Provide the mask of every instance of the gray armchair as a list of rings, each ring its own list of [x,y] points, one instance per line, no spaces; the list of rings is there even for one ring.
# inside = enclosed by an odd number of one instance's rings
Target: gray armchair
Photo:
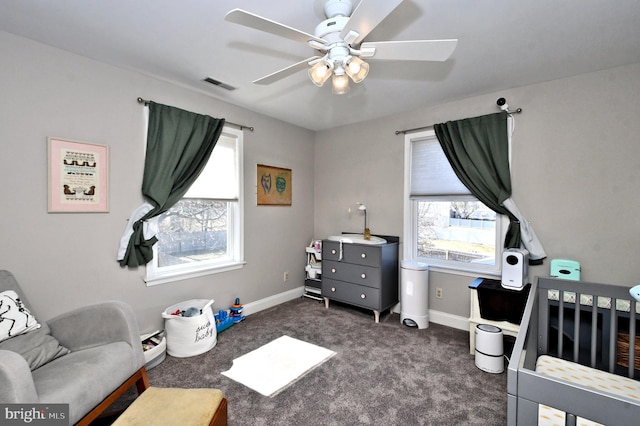
[[[25,307],[32,313],[41,324],[40,328],[0,342],[0,403],[69,403],[70,424],[88,424],[131,387],[135,384],[139,393],[143,392],[149,385],[144,366],[145,362],[137,323],[131,307],[123,302],[111,301],[90,305],[59,316],[45,323],[38,318],[12,274],[7,271],[0,271],[0,291],[15,290]]]

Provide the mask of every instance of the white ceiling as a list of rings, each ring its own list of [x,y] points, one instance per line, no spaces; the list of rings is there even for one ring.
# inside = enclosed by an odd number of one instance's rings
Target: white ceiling
[[[268,86],[253,85],[252,81],[313,55],[314,51],[308,46],[225,21],[224,16],[231,9],[240,8],[312,34],[322,18],[323,0],[55,0],[5,0],[0,3],[0,30],[18,35],[104,62],[191,87],[218,99],[312,130],[319,130],[372,119],[467,97],[632,63],[640,63],[640,1],[629,0],[406,0],[365,39],[371,41],[458,38],[458,46],[450,59],[445,63],[371,61],[369,76],[345,95],[332,95],[329,83],[320,89],[312,84],[304,70]],[[237,87],[236,91],[229,91],[201,82],[207,76]]]

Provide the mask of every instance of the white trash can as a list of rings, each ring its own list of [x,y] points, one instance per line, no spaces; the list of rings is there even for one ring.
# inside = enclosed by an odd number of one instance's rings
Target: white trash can
[[[213,348],[217,342],[217,337],[216,324],[212,308],[214,300],[200,299],[195,299],[178,303],[169,307],[163,312],[162,316],[165,320],[165,327],[167,343],[167,353],[174,357],[188,357],[198,355],[206,352]],[[197,308],[201,310],[201,314],[196,316],[187,317],[170,314],[177,311],[184,311],[192,307]]]
[[[411,261],[402,261],[400,271],[401,285],[400,304],[401,302],[400,322],[405,325],[422,329],[428,328],[429,323],[428,304],[428,265],[424,263]]]
[[[477,324],[475,331],[475,363],[478,368],[486,372],[493,373],[502,373],[504,370],[504,352],[503,333],[502,329],[496,326],[485,324]]]

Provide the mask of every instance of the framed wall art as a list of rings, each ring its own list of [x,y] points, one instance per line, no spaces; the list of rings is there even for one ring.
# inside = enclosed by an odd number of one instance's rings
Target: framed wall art
[[[108,195],[108,168],[109,155],[108,146],[48,137],[48,166],[49,170],[48,209],[49,213],[84,212],[109,212]]]
[[[292,173],[291,169],[282,168],[258,164],[257,167],[257,205],[291,206],[292,202]]]

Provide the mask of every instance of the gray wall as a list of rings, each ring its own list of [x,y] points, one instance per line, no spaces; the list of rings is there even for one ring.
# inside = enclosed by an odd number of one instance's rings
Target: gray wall
[[[238,296],[245,304],[304,285],[305,248],[313,236],[313,133],[150,77],[113,67],[0,32],[2,63],[0,70],[0,199],[2,203],[0,226],[0,268],[12,271],[24,288],[40,319],[45,320],[68,309],[107,299],[121,299],[133,305],[137,312],[141,330],[146,331],[162,326],[160,314],[165,308],[177,302],[194,298],[214,298],[214,310],[227,307]],[[116,261],[118,243],[131,212],[142,202],[141,187],[145,148],[143,114],[144,108],[135,101],[139,97],[255,127],[255,132],[244,131],[245,253],[246,265],[243,269],[148,288],[143,281],[145,267],[132,270],[121,268]],[[47,214],[47,140],[49,136],[108,145],[110,150],[110,212],[95,214]],[[293,207],[256,207],[256,166],[257,162],[292,169]],[[289,282],[283,282],[283,271],[290,272]]]
[[[513,198],[540,238],[550,259],[567,258],[581,262],[583,280],[631,286],[639,282],[637,245],[640,240],[640,198],[638,191],[640,174],[640,65],[632,65],[470,98],[379,120],[317,132],[315,147],[315,235],[322,236],[346,230],[359,230],[362,226],[362,216],[346,213],[358,200],[367,204],[372,233],[403,235],[403,135],[396,136],[393,131],[497,112],[495,101],[504,96],[511,106],[523,108],[523,113],[516,116],[512,155]],[[430,309],[464,317],[469,316],[469,294],[467,286],[474,276],[435,272],[430,275]],[[549,274],[549,260],[544,265],[530,269],[530,276]],[[443,287],[444,299],[435,299],[434,287]]]
[[[495,112],[495,99],[506,96],[510,105],[525,109],[516,119],[513,152],[513,196],[543,242],[549,258],[569,258],[582,262],[583,279],[631,286],[638,283],[635,244],[640,238],[638,183],[640,160],[640,64],[474,97],[379,120],[314,133],[210,98],[172,84],[103,64],[0,32],[0,51],[4,57],[0,73],[0,168],[2,211],[0,223],[0,268],[11,270],[18,277],[42,320],[72,308],[105,299],[120,299],[134,305],[143,331],[161,326],[160,312],[172,303],[193,298],[215,298],[215,309],[227,307],[237,296],[247,303],[299,287],[304,279],[305,247],[312,237],[322,237],[342,231],[359,231],[364,223],[355,202],[366,203],[372,233],[402,236],[403,138],[393,131]],[[118,243],[131,211],[141,203],[140,188],[144,155],[142,107],[134,100],[139,96],[189,110],[255,126],[256,132],[245,131],[245,230],[247,266],[240,270],[146,288],[143,281],[144,269],[131,270],[120,268],[115,259]],[[47,136],[105,144],[110,148],[110,212],[97,214],[47,214]],[[258,162],[293,169],[293,207],[256,207],[255,166]],[[469,316],[467,285],[474,277],[431,271],[430,308],[461,317]],[[531,275],[548,274],[548,263],[531,269]],[[434,299],[434,287],[443,287],[444,299]],[[289,270],[290,280],[284,284],[282,274]]]

